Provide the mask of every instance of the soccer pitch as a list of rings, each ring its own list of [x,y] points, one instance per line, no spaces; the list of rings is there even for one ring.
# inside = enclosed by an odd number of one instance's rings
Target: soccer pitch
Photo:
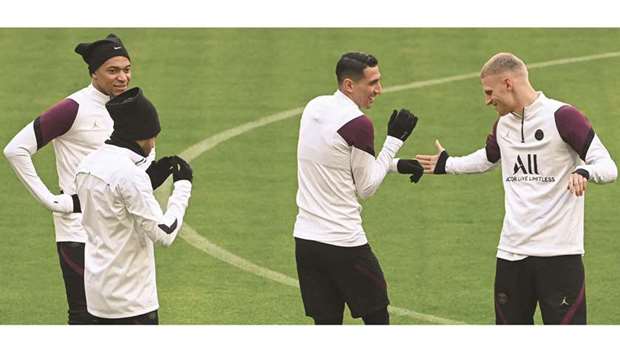
[[[312,324],[305,315],[297,286],[292,229],[296,214],[296,150],[300,109],[313,97],[335,92],[335,64],[342,53],[354,50],[372,53],[378,58],[385,92],[366,113],[374,120],[376,149],[382,146],[391,109],[406,107],[420,117],[417,127],[397,156],[435,153],[434,141],[437,137],[452,155],[464,155],[482,147],[497,115],[485,105],[476,72],[494,52],[511,51],[533,66],[529,73],[534,87],[550,97],[571,103],[586,114],[616,163],[620,156],[620,102],[617,83],[620,76],[620,29],[67,29],[0,29],[0,103],[1,113],[0,144],[2,148],[23,127],[51,105],[89,83],[87,66],[73,50],[77,43],[101,38],[111,32],[122,38],[132,58],[132,86],[140,86],[159,111],[162,129],[157,141],[157,156],[185,153],[194,169],[194,189],[185,221],[188,226],[169,249],[155,249],[161,324]],[[500,168],[481,176],[424,176],[419,184],[410,184],[407,176],[389,175],[375,196],[363,203],[364,227],[388,281],[392,324],[495,323],[492,288],[495,269],[495,255],[503,218],[503,193]],[[51,214],[38,205],[18,180],[5,159],[0,159],[0,191],[3,197],[0,257],[0,324],[65,324],[66,298],[56,250]],[[588,321],[592,324],[620,324],[620,310],[614,300],[620,289],[620,223],[617,219],[620,184],[589,185],[586,199],[585,230]],[[51,144],[35,155],[35,167],[51,190],[58,188]],[[362,324],[347,313],[346,324]]]

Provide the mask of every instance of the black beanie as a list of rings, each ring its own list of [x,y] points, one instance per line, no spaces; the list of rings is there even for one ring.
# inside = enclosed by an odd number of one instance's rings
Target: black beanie
[[[161,130],[157,112],[152,103],[143,95],[142,91],[139,87],[135,87],[126,91],[110,100],[106,105],[106,108],[114,122],[113,127],[113,135],[126,140],[132,141],[149,139],[155,137]]]
[[[89,73],[91,74],[97,70],[104,62],[113,57],[118,56],[123,56],[130,59],[129,54],[119,38],[113,34],[109,34],[105,39],[96,41],[91,43],[81,43],[76,46],[75,52],[81,55],[83,59],[89,66]]]

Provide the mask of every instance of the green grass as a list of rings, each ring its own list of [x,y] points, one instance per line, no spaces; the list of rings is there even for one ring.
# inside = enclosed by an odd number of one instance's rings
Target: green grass
[[[1,114],[0,145],[4,146],[18,130],[59,99],[88,84],[86,64],[72,50],[78,42],[92,40],[113,32],[121,37],[132,55],[133,85],[141,86],[158,108],[163,130],[156,145],[160,156],[176,154],[207,137],[267,115],[302,106],[313,97],[335,91],[334,66],[340,54],[354,49],[373,53],[379,58],[384,87],[478,71],[488,57],[498,51],[512,51],[530,63],[620,50],[620,30],[612,29],[114,29],[1,29],[0,34],[0,102]],[[503,193],[499,169],[483,175],[426,177],[415,186],[402,176],[388,176],[376,195],[364,204],[364,226],[386,276],[392,305],[467,323],[484,324],[494,323],[492,290],[496,249],[503,216]],[[211,241],[233,253],[269,269],[296,278],[292,233],[296,212],[296,154],[298,116],[253,130],[215,147],[191,162],[195,173],[194,190],[185,221]],[[307,324],[298,289],[255,276],[203,253],[179,238],[170,249],[157,249],[158,283],[162,324]],[[32,200],[4,159],[0,159],[0,192],[4,197],[1,232],[0,261],[0,324],[61,324],[66,321],[65,296],[55,248],[51,215]],[[477,78],[418,89],[384,94],[368,112],[375,124],[376,149],[383,143],[388,115],[396,107],[408,107],[421,118],[417,128],[399,155],[434,152],[435,137],[454,155],[466,154],[481,147],[496,117],[485,105]],[[531,70],[532,84],[549,96],[570,102],[586,113],[613,157],[620,157],[620,107],[617,92],[620,57]],[[614,302],[614,295],[620,292],[619,227],[615,205],[620,198],[620,186],[590,186],[586,202],[586,262],[589,323],[620,324],[620,311]],[[45,182],[55,191],[56,180],[52,149],[48,146],[35,156],[35,166]],[[393,315],[394,324],[421,324],[425,322]],[[346,319],[346,323],[359,324],[359,320]]]

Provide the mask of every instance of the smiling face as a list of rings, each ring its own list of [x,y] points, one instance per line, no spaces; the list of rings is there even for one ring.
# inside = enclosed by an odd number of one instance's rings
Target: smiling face
[[[117,56],[109,59],[105,62],[93,73],[91,75],[93,86],[103,93],[109,96],[117,96],[127,90],[129,83],[131,80],[131,64],[128,58],[121,56]]]
[[[481,78],[481,83],[485,99],[485,104],[494,106],[495,109],[501,116],[511,112],[516,111],[516,104],[513,79],[509,75],[501,74],[496,74],[492,75],[488,75]]]
[[[381,94],[382,90],[382,86],[380,82],[381,76],[378,65],[373,67],[366,67],[363,72],[363,76],[358,80],[356,81],[352,79],[345,79],[342,86],[343,92],[349,97],[361,108],[367,109],[371,107],[377,96]]]

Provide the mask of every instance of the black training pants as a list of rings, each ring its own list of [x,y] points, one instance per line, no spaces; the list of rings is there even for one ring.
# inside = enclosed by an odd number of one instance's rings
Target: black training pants
[[[64,281],[68,306],[68,324],[72,325],[83,324],[91,324],[90,316],[87,311],[84,283],[84,252],[85,243],[73,242],[57,242],[57,250]]]
[[[495,302],[496,324],[534,324],[533,318],[537,303],[540,308],[544,324],[586,324],[585,274],[581,255],[566,255],[550,257],[534,257],[530,256],[522,260],[512,261],[497,259],[495,285]]]
[[[317,323],[341,324],[345,303],[349,306],[353,318],[366,317],[369,324],[389,324],[389,316],[386,309],[389,304],[387,285],[379,263],[371,248],[368,244],[355,247],[342,247],[299,238],[295,238],[295,245],[296,261],[301,293],[306,315],[314,318]]]

